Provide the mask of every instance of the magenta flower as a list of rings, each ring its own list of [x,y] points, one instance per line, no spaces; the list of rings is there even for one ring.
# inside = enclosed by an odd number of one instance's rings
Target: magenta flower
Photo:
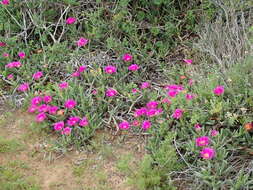
[[[84,46],[88,43],[88,39],[83,38],[82,36],[77,42],[77,46],[80,47]]]
[[[93,89],[91,93],[94,95],[96,95],[98,93],[96,89],[94,89],[94,91]]]
[[[66,19],[66,24],[74,24],[76,22],[76,18],[72,17],[70,17]]]
[[[83,72],[87,69],[87,66],[83,65],[78,68],[78,72],[82,73]]]
[[[71,134],[72,128],[68,127],[65,127],[61,133],[63,135],[70,135]]]
[[[54,123],[54,124],[53,127],[54,125],[54,130],[59,131],[63,129],[64,127],[64,121],[59,121],[61,122]]]
[[[132,61],[133,57],[131,54],[130,54],[127,53],[123,55],[122,60],[128,62]]]
[[[224,92],[224,86],[217,86],[213,91],[214,94],[218,96],[222,95]]]
[[[211,130],[211,136],[215,137],[216,136],[220,133],[216,130]]]
[[[210,148],[206,147],[208,148],[203,148],[201,152],[200,153],[201,157],[205,159],[212,159],[215,155],[216,154],[214,149],[212,148]]]
[[[182,109],[176,109],[173,114],[172,117],[176,119],[180,119],[182,117],[183,111]]]
[[[70,117],[67,121],[67,123],[69,126],[73,126],[77,124],[79,122],[80,118],[75,116],[74,117]]]
[[[19,52],[18,55],[20,59],[24,59],[26,55],[25,52]]]
[[[1,4],[5,5],[9,5],[10,1],[8,0],[2,0],[1,3]]]
[[[106,90],[106,96],[108,97],[112,97],[117,95],[119,93],[114,89],[110,88]]]
[[[150,83],[148,82],[145,82],[141,83],[141,84],[140,88],[143,89],[149,88],[150,87]]]
[[[48,109],[48,113],[52,115],[56,114],[58,109],[60,109],[56,106],[49,106]]]
[[[143,107],[142,108],[136,109],[134,113],[134,117],[139,117],[145,115],[146,115],[147,111],[147,108]]]
[[[70,99],[66,101],[64,105],[65,107],[65,108],[69,109],[73,109],[76,105],[77,104],[75,100],[71,99]]]
[[[166,84],[165,89],[175,91],[181,92],[180,91],[184,90],[184,87],[181,85],[171,84],[173,85],[167,85]]]
[[[151,126],[151,122],[148,120],[144,120],[142,123],[142,129],[145,130],[149,129]]]
[[[0,42],[0,47],[5,47],[6,45],[6,43],[2,42]]]
[[[164,88],[167,90],[173,90],[178,91],[182,88],[180,86],[175,84],[170,84],[172,85],[166,85]]]
[[[196,131],[200,131],[201,129],[201,125],[198,123],[194,125],[194,127]]]
[[[169,94],[167,95],[173,98],[177,96],[176,95],[184,89],[182,85],[179,85],[173,84],[171,85],[164,86],[166,87],[164,88],[168,90],[167,94]]]
[[[70,75],[73,77],[79,77],[80,76],[80,72],[77,71],[73,73]]]
[[[199,137],[195,139],[195,141],[197,146],[202,146],[200,147],[204,146],[207,146],[208,145],[210,140],[209,137],[205,136],[201,136],[203,137]]]
[[[12,80],[14,77],[14,75],[13,74],[9,74],[7,77],[8,80]]]
[[[161,102],[163,103],[170,104],[172,103],[170,99],[168,98],[164,98]]]
[[[148,117],[152,117],[156,115],[157,111],[156,109],[150,108],[152,109],[148,109],[146,112],[146,116]]]
[[[9,54],[7,53],[3,53],[3,57],[9,57]]]
[[[136,64],[133,64],[129,66],[128,69],[128,70],[133,71],[137,71],[139,68],[140,67]]]
[[[15,62],[12,62],[6,65],[6,68],[18,68],[22,66],[21,62],[17,61],[13,61]]]
[[[49,105],[43,104],[39,106],[38,107],[38,111],[41,112],[47,112],[49,109]]]
[[[45,103],[50,103],[52,100],[52,96],[45,96],[44,95],[43,100]]]
[[[180,92],[175,90],[170,90],[167,92],[168,96],[170,96],[172,98],[176,97],[176,95]]]
[[[39,108],[35,105],[31,105],[28,109],[29,114],[30,113],[33,113],[38,110],[36,109]]]
[[[124,121],[119,124],[119,128],[123,130],[128,130],[130,128],[130,124],[126,121]]]
[[[43,112],[41,113],[40,113],[36,116],[36,120],[37,122],[41,122],[45,120],[47,117],[45,113]]]
[[[156,101],[151,101],[147,103],[146,106],[148,108],[157,108],[157,107],[159,103]]]
[[[79,126],[84,127],[88,125],[89,123],[87,118],[85,117],[84,117],[80,120],[79,125]]]
[[[161,109],[151,108],[146,111],[146,116],[148,117],[152,117],[160,114],[164,111],[160,108]]]
[[[67,82],[63,82],[58,85],[60,89],[64,89],[68,87],[68,83]]]
[[[190,85],[191,87],[194,82],[194,80],[193,79],[189,79],[188,83],[189,87]]]
[[[28,90],[29,88],[29,84],[28,83],[24,83],[22,84],[18,87],[18,89],[19,91],[24,92]]]
[[[42,99],[42,97],[38,96],[34,97],[31,99],[31,104],[33,105],[37,105],[41,103]]]
[[[162,113],[163,113],[163,109],[161,108],[157,109],[156,110],[156,115],[158,115]]]
[[[186,100],[191,100],[196,97],[194,96],[196,95],[190,94],[186,94],[185,96]]]
[[[133,94],[137,93],[138,91],[138,89],[134,88],[131,90]]]
[[[193,61],[190,59],[183,59],[183,61],[189,65],[191,65]]]
[[[22,66],[21,62],[17,61],[15,62],[13,62],[13,66],[16,68],[18,68]]]
[[[140,122],[138,120],[134,120],[131,124],[131,126],[140,126]]]
[[[43,72],[39,71],[33,74],[33,78],[36,80],[38,80],[43,76]]]
[[[117,70],[117,68],[111,65],[107,66],[104,68],[104,71],[108,74],[112,74],[116,72]]]

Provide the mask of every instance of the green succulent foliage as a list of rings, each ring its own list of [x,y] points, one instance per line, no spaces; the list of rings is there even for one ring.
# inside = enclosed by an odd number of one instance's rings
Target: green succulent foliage
[[[252,189],[252,171],[248,170],[247,166],[238,168],[233,161],[233,155],[239,155],[247,161],[253,149],[253,137],[252,132],[245,131],[243,127],[245,123],[252,122],[253,94],[252,56],[224,71],[217,67],[210,67],[203,65],[204,71],[200,70],[193,75],[193,68],[178,64],[168,68],[164,60],[170,51],[178,44],[183,42],[184,37],[195,33],[202,16],[211,21],[216,18],[217,14],[224,14],[216,4],[208,0],[196,1],[180,0],[116,0],[99,0],[87,3],[77,0],[33,1],[11,1],[10,6],[0,6],[0,32],[1,36],[0,41],[6,42],[9,46],[1,47],[0,54],[7,52],[11,55],[7,57],[0,56],[0,95],[10,92],[15,93],[19,83],[29,82],[30,86],[29,98],[42,91],[54,96],[52,104],[64,109],[64,114],[55,116],[50,115],[48,119],[41,128],[52,132],[52,124],[59,121],[66,121],[69,116],[87,117],[90,125],[86,127],[73,127],[71,135],[63,135],[59,133],[58,148],[65,151],[70,146],[74,145],[78,148],[83,148],[95,134],[96,130],[105,127],[116,127],[118,122],[126,119],[133,120],[133,110],[145,106],[148,101],[153,100],[159,101],[163,98],[168,97],[167,92],[155,85],[136,94],[131,93],[132,88],[137,88],[143,80],[151,80],[155,78],[152,74],[159,70],[169,82],[182,85],[186,88],[175,97],[171,99],[172,105],[158,104],[164,110],[159,117],[148,118],[152,121],[152,126],[149,130],[145,131],[137,127],[131,130],[138,133],[143,132],[151,136],[148,140],[147,149],[149,153],[133,171],[125,159],[118,167],[126,171],[129,176],[129,182],[140,189],[147,190],[160,190],[175,189],[171,175],[188,167],[191,169],[190,186],[195,189],[221,189],[225,187],[232,189]],[[69,60],[76,58],[81,54],[92,53],[97,50],[108,51],[110,55],[120,58],[122,54],[128,52],[134,55],[134,62],[141,66],[143,70],[132,73],[127,72],[127,68],[131,63],[117,64],[118,73],[114,75],[108,75],[103,70],[105,65],[89,63],[89,68],[77,78],[69,77],[70,73],[74,72],[81,63],[75,66],[68,64]],[[194,140],[200,136],[209,136],[212,129],[219,130],[219,135],[211,138],[210,146],[217,151],[214,160],[202,160],[199,155],[201,148],[197,147]],[[20,62],[24,65],[18,69],[6,69],[5,64],[18,59],[17,55],[18,51],[24,51],[28,56]],[[0,152],[14,151],[19,149],[19,145],[14,141],[7,141],[0,139],[3,148]],[[68,110],[64,108],[64,102],[68,99],[75,99],[77,103],[76,109]],[[90,39],[89,44],[83,48],[76,47],[76,42],[81,36]],[[120,93],[112,99],[105,96],[105,91],[109,88],[115,88]],[[42,71],[46,74],[41,81],[34,81],[31,76],[37,71]],[[218,96],[213,93],[213,89],[218,85],[222,85],[226,88],[224,94]],[[58,89],[58,83],[66,79],[69,83],[69,88],[63,91]],[[183,110],[183,117],[177,120],[172,117],[174,110],[179,108]],[[66,18],[71,16],[76,17],[79,21],[71,26],[65,23]],[[180,80],[179,75],[187,75],[186,79],[193,78],[195,82],[192,86],[188,85],[188,80]],[[196,94],[195,98],[189,101],[185,97],[187,93]],[[193,128],[198,122],[203,126],[199,132]],[[14,73],[14,80],[6,80],[7,76]],[[4,167],[0,168],[2,172],[12,176]],[[94,89],[98,90],[96,96],[91,93]],[[229,5],[230,1],[225,1],[223,5]],[[149,65],[155,59],[157,64]],[[21,177],[14,177],[14,183]],[[10,187],[14,189],[19,189],[15,186]]]

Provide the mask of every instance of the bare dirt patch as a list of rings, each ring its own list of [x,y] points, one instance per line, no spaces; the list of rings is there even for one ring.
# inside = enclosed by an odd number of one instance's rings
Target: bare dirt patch
[[[29,128],[30,124],[34,122],[34,116],[28,114],[21,111],[16,111],[18,112],[1,115],[1,122],[0,124],[1,136],[7,139],[17,139],[25,146],[22,150],[12,153],[0,153],[0,165],[5,165],[11,160],[17,160],[27,164],[28,165],[28,169],[24,171],[26,176],[33,176],[38,184],[39,184],[42,190],[109,190],[136,190],[126,183],[126,176],[117,169],[117,163],[119,159],[131,153],[136,160],[140,160],[144,154],[144,143],[140,142],[141,139],[136,137],[130,137],[123,140],[119,137],[112,137],[104,132],[100,132],[95,139],[91,149],[86,151],[79,152],[74,150],[64,155],[58,156],[60,155],[50,151],[51,141],[56,137],[50,136],[45,136],[31,133]]]

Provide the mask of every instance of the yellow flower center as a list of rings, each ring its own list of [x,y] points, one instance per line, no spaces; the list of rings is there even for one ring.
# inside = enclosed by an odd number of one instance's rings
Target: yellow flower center
[[[205,140],[203,140],[199,142],[201,143],[199,144],[204,145],[205,144]]]

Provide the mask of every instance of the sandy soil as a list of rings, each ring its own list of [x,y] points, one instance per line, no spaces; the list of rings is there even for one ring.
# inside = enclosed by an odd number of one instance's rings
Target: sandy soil
[[[98,138],[100,142],[98,142],[100,149],[93,151],[78,152],[77,150],[73,150],[64,154],[59,154],[52,150],[53,145],[50,143],[56,137],[52,136],[46,137],[39,134],[34,134],[30,131],[29,126],[34,120],[34,116],[20,111],[18,111],[1,118],[2,123],[0,124],[1,136],[8,139],[17,139],[25,145],[23,150],[13,153],[4,153],[0,154],[0,165],[3,165],[7,163],[11,160],[18,160],[27,164],[29,168],[25,173],[26,176],[33,176],[41,187],[42,190],[98,190],[102,189],[121,190],[135,190],[135,188],[131,187],[126,183],[127,177],[118,170],[116,166],[119,159],[130,153],[134,155],[134,159],[139,160],[144,156],[144,149],[140,142],[140,138],[132,137],[127,138],[124,142],[120,142],[118,138],[107,138],[106,143],[103,138]],[[109,147],[109,151],[105,151],[103,147],[105,145]],[[76,176],[75,171],[81,171],[81,174],[77,175]],[[86,165],[84,168],[84,162]],[[100,136],[102,133],[97,135]]]

